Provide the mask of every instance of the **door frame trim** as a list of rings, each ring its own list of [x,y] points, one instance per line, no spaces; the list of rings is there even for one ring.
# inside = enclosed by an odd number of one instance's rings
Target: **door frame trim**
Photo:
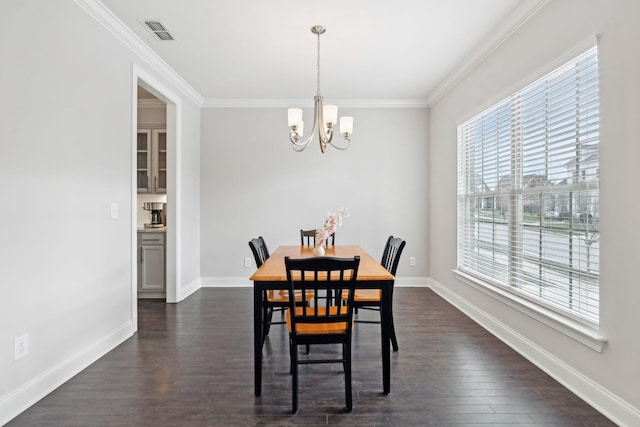
[[[137,331],[137,187],[136,176],[137,140],[137,86],[142,87],[166,103],[167,161],[167,212],[166,251],[166,303],[172,303],[178,302],[177,297],[181,274],[180,250],[181,236],[179,225],[181,216],[180,203],[180,179],[181,175],[180,166],[182,115],[182,99],[151,74],[133,62],[132,67],[132,90],[131,187],[131,254],[131,278],[132,318],[133,324]]]

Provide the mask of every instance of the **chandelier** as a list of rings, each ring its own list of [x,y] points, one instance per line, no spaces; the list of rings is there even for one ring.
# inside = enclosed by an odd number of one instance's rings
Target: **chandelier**
[[[334,126],[337,124],[337,115],[338,107],[335,105],[323,105],[323,98],[320,91],[320,35],[325,33],[326,29],[322,26],[316,25],[311,28],[311,32],[317,35],[317,92],[314,100],[313,127],[309,136],[306,140],[302,140],[304,127],[304,123],[302,119],[303,110],[299,108],[292,108],[288,109],[288,124],[290,128],[290,140],[295,151],[303,151],[317,132],[321,152],[324,153],[328,143],[335,148],[342,150],[349,148],[350,144],[350,138],[353,128],[353,117],[347,116],[340,117],[340,132],[346,142],[346,145],[340,146],[333,143]]]

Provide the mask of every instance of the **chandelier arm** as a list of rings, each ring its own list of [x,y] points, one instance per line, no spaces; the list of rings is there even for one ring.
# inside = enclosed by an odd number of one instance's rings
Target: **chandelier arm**
[[[315,102],[314,115],[318,122],[318,135],[320,143],[326,147],[326,144],[330,142],[334,133],[330,130],[327,134],[324,127],[324,118],[323,97],[319,96],[314,97]]]
[[[308,136],[304,142],[298,142],[299,137],[296,138],[297,133],[292,131],[290,134],[290,141],[292,142],[294,150],[299,151],[304,150],[309,143],[310,143],[314,136],[318,125],[317,118],[317,99],[314,108],[314,117],[313,126]]]
[[[350,146],[351,140],[348,138],[344,138],[347,143],[347,145],[342,147],[335,144],[330,141],[328,143],[333,147],[340,150],[347,150]]]
[[[308,145],[300,144],[298,145],[294,143],[294,145],[292,145],[293,150],[297,152],[299,152],[303,151],[306,147]]]
[[[304,142],[299,142],[299,136],[298,138],[294,137],[298,134],[295,132],[291,132],[290,135],[290,140],[295,148],[296,147],[302,147],[302,149],[297,151],[301,151],[310,143],[311,139],[312,141],[313,133],[310,134]]]
[[[318,140],[321,152],[324,153],[326,146],[326,138],[323,137],[323,127],[324,129],[323,120],[323,107],[322,96],[318,95],[314,97],[314,127],[313,132],[317,131]]]
[[[304,142],[299,142],[300,138],[298,133],[295,131],[291,131],[290,134],[290,141],[294,147],[306,147],[310,140],[308,139]]]
[[[334,133],[332,129],[330,129],[327,131],[324,130],[324,126],[321,127],[322,131],[320,136],[324,143],[329,143],[331,142],[333,137],[333,133]]]

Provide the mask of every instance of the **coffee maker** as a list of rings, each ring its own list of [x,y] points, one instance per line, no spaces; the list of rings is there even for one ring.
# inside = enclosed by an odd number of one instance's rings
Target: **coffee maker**
[[[146,228],[160,228],[165,226],[165,215],[166,203],[156,202],[144,202],[143,205],[143,209],[150,212],[150,223],[145,223],[144,226]]]

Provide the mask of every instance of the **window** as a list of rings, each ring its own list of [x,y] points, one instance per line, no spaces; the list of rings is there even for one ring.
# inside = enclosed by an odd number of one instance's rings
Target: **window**
[[[458,126],[458,270],[483,283],[488,283],[579,321],[593,324],[598,322],[599,310],[599,105],[597,47],[593,47],[575,59],[488,109]]]

